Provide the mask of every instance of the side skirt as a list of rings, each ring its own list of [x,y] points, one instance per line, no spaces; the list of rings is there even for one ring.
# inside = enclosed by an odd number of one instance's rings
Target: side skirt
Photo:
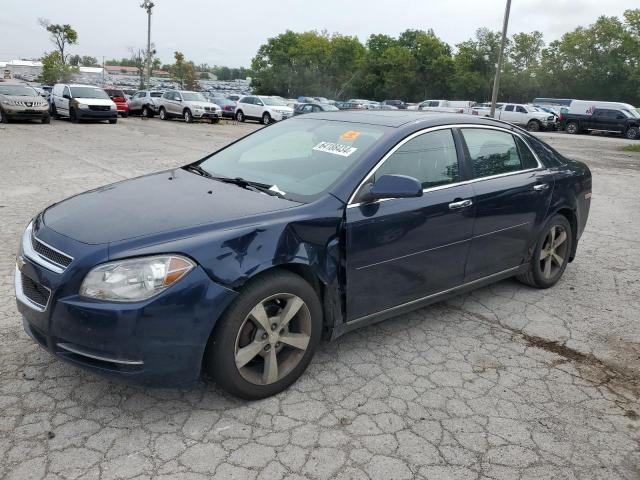
[[[353,330],[380,322],[385,320],[456,296],[496,282],[505,279],[527,272],[529,268],[529,262],[464,284],[459,286],[386,309],[382,311],[367,315],[342,324],[335,327],[332,332],[330,339],[333,340]]]

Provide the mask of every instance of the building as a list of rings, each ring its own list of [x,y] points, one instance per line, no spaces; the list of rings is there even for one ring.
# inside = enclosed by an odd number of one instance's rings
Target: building
[[[106,65],[104,68],[108,74],[113,75],[119,75],[136,76],[140,74],[137,67],[126,66],[112,65]],[[152,70],[152,77],[168,77],[170,76],[169,72],[162,70],[156,69],[158,70]]]

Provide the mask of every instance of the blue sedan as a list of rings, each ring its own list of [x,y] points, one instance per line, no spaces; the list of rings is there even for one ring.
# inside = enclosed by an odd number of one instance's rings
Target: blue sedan
[[[333,339],[347,332],[511,276],[538,289],[554,286],[574,256],[590,210],[591,173],[584,164],[564,157],[543,142],[519,128],[492,119],[469,116],[400,111],[378,112],[314,112],[266,127],[190,165],[105,186],[56,203],[34,217],[25,230],[17,259],[14,289],[26,332],[53,355],[93,371],[151,384],[180,385],[196,382],[205,372],[230,393],[248,399],[264,398],[286,389],[305,371],[321,338]]]

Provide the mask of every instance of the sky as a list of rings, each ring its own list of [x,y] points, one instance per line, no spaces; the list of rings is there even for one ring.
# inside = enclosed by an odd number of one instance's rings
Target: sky
[[[473,36],[476,29],[482,26],[499,31],[502,27],[505,0],[248,0],[237,3],[230,0],[154,0],[156,5],[152,19],[152,39],[162,63],[172,63],[174,51],[179,50],[197,64],[247,66],[261,44],[288,29],[295,31],[322,30],[357,36],[363,43],[371,33],[385,33],[395,36],[407,29],[433,29],[437,35],[452,46]],[[0,61],[24,58],[39,58],[44,52],[52,49],[47,33],[38,24],[38,18],[45,18],[54,23],[69,23],[77,30],[79,44],[70,48],[70,53],[95,56],[100,63],[103,59],[129,57],[129,48],[146,48],[146,12],[139,6],[142,0],[0,0]],[[560,38],[563,33],[594,22],[601,15],[621,17],[624,10],[632,7],[630,0],[512,0],[509,34],[538,30],[543,33],[547,42]]]

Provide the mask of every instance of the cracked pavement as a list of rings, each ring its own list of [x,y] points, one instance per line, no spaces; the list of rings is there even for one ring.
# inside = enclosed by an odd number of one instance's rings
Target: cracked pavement
[[[348,334],[332,343],[323,342],[305,375],[285,393],[259,402],[246,402],[224,395],[207,381],[189,390],[149,388],[108,380],[57,360],[32,342],[23,331],[13,295],[13,266],[19,238],[30,217],[46,206],[75,193],[107,183],[190,162],[259,126],[255,125],[211,125],[130,118],[113,125],[53,121],[51,125],[21,123],[0,126],[0,478],[15,479],[368,479],[640,479],[640,260],[638,256],[640,155],[617,150],[627,140],[548,133],[540,135],[564,154],[588,162],[595,178],[592,211],[574,263],[570,264],[561,283],[547,291],[534,290],[511,280]]]

